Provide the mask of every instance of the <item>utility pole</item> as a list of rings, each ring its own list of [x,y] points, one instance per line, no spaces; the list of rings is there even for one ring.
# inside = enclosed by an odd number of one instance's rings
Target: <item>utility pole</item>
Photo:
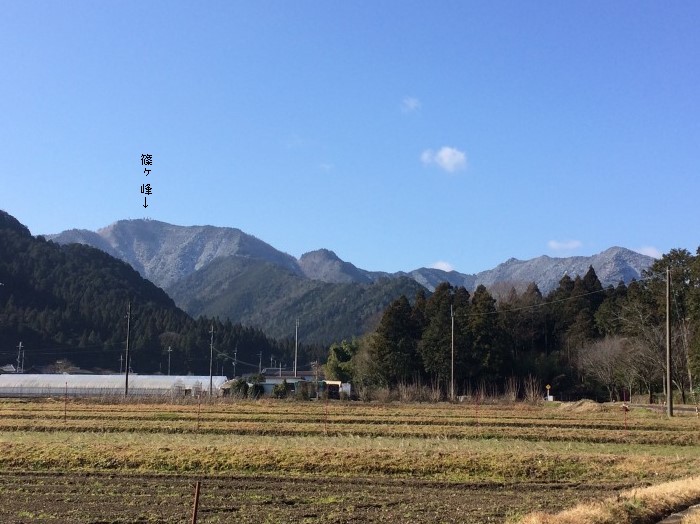
[[[120,375],[123,371],[123,361],[124,355],[122,354],[120,354],[120,359],[119,357],[120,365],[120,369],[119,373]]]
[[[673,402],[671,364],[672,366],[671,353],[671,319],[670,298],[671,294],[670,290],[671,282],[671,269],[667,267],[666,294],[666,385],[667,389],[666,393],[667,413],[668,417],[673,417]]]
[[[299,321],[297,317],[296,321],[295,334],[295,345],[294,366],[294,376],[296,379],[297,375],[297,366],[298,344],[298,335]]]
[[[237,375],[236,374],[237,354],[237,350],[238,349],[234,350],[234,360],[233,364],[234,368],[234,379]]]
[[[130,328],[130,321],[131,313],[130,300],[127,307],[127,316],[126,314],[127,322],[127,334],[126,347],[125,370],[125,390],[124,394],[127,398],[128,394],[129,366],[130,366],[129,357],[129,350]]]
[[[211,337],[210,344],[210,372],[209,376],[210,380],[209,387],[209,395],[211,398],[213,391],[213,341],[214,327],[212,322],[210,333]]]
[[[316,385],[316,398],[318,401],[319,395],[319,364],[318,360],[313,362],[313,368],[315,373]]]
[[[20,373],[21,365],[22,344],[20,340],[18,347],[18,355],[17,360],[16,373]]]
[[[258,354],[259,358],[259,374],[263,373],[262,372],[262,364],[261,366],[262,360],[262,352],[261,350]]]
[[[454,391],[454,314],[453,307],[451,304],[451,399],[453,402],[455,398]]]
[[[168,350],[168,376],[170,376],[171,372],[171,353],[172,351],[171,346],[169,346],[167,352]]]

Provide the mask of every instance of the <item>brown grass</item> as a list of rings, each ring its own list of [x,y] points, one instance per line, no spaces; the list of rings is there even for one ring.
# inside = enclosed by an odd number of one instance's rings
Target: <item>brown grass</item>
[[[681,524],[700,524],[700,508],[698,508],[691,513],[683,517],[681,521]]]
[[[700,502],[700,477],[696,476],[653,486],[621,492],[617,497],[600,502],[592,502],[579,504],[573,508],[553,515],[540,512],[530,514],[517,521],[521,524],[638,524],[653,523],[666,516]]]

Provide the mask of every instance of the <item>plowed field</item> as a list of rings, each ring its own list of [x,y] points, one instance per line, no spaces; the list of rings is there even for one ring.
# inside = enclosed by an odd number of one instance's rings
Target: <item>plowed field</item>
[[[539,508],[560,509],[586,498],[606,497],[621,487],[617,485],[540,484],[532,483],[507,485],[428,482],[419,480],[385,480],[361,478],[290,478],[266,476],[262,477],[205,477],[201,479],[198,523],[322,522],[353,523],[446,522],[503,522],[507,516]],[[145,522],[166,524],[191,522],[195,478],[183,476],[91,474],[42,474],[2,473],[0,477],[0,489],[3,501],[0,511],[0,521],[7,524],[28,522],[115,523]]]
[[[0,403],[0,523],[60,522],[64,523],[191,522],[195,481],[202,481],[197,523],[323,522],[464,522],[473,523],[513,521],[536,508],[554,512],[586,499],[604,499],[625,488],[648,485],[692,474],[700,470],[700,424],[693,415],[668,420],[661,414],[636,408],[625,416],[617,407],[589,404],[532,406],[423,405],[265,401],[175,405],[14,400]]]

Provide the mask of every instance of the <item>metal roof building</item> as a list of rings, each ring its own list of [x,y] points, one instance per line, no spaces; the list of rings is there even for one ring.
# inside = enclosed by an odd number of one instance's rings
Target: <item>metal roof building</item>
[[[0,374],[0,397],[12,397],[77,396],[123,396],[125,389],[125,374],[94,375],[48,374]],[[170,376],[129,374],[128,396],[177,396],[196,395],[200,393],[208,394],[210,376]],[[221,386],[229,380],[224,376],[213,376],[212,381],[213,396],[221,395]]]

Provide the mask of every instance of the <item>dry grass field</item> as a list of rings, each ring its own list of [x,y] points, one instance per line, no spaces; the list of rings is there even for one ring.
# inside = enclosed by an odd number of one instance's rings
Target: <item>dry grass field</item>
[[[556,513],[590,501],[611,505],[652,507],[638,494],[642,488],[692,476],[700,472],[700,422],[693,413],[668,420],[663,414],[639,408],[625,414],[619,407],[589,403],[529,405],[423,404],[384,404],[345,402],[237,401],[221,400],[210,403],[112,403],[62,400],[0,400],[0,496],[0,523],[56,522],[97,523],[155,522],[190,523],[195,481],[202,480],[198,523],[245,522],[564,522]],[[656,510],[627,512],[633,522],[656,522],[647,516],[668,513],[691,501],[700,502],[700,489],[681,500],[665,500]],[[569,522],[607,522],[582,518]]]

